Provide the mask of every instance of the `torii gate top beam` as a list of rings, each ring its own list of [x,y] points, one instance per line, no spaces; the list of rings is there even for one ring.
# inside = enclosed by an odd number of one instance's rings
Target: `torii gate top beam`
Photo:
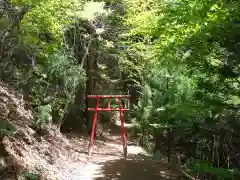
[[[128,95],[88,95],[87,97],[92,99],[101,98],[129,98],[132,96]]]

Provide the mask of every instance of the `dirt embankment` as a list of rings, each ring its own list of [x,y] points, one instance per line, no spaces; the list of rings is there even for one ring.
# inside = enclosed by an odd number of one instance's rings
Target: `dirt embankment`
[[[65,136],[61,134],[53,127],[49,127],[47,134],[40,136],[34,129],[34,120],[31,111],[24,108],[25,104],[22,95],[4,83],[0,82],[0,131],[1,135],[0,152],[0,158],[1,162],[0,167],[1,170],[0,175],[0,179],[14,179],[24,172],[29,172],[42,175],[37,179],[55,179],[59,170],[56,164],[60,164],[64,161],[74,161],[79,157],[74,147]],[[84,141],[79,145],[83,148],[87,147],[87,141]]]

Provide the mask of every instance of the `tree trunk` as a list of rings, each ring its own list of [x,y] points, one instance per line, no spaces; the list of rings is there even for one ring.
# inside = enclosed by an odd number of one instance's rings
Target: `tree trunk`
[[[92,53],[90,57],[89,55],[85,62],[85,67],[87,78],[85,93],[85,110],[84,115],[86,119],[86,124],[88,128],[88,132],[90,135],[93,119],[93,112],[89,112],[88,109],[88,107],[95,107],[96,105],[96,104],[95,100],[89,100],[86,95],[90,95],[95,93],[96,91],[96,80],[94,80],[93,75],[92,76],[91,72],[96,72],[98,69],[97,65],[98,59],[97,60],[98,56],[96,54],[99,54],[97,53],[95,54],[93,54]],[[94,44],[92,41],[92,46],[94,45],[94,49],[93,51],[97,52],[98,49],[98,44]]]

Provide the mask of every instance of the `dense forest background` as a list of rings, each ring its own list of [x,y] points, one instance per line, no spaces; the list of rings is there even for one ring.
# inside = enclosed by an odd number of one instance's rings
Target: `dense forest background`
[[[62,132],[91,132],[92,114],[87,111],[87,107],[96,105],[85,98],[89,94],[131,94],[131,111],[127,116],[128,121],[134,124],[134,128],[129,134],[139,140],[139,144],[152,152],[154,139],[161,142],[161,149],[169,159],[171,154],[177,153],[184,155],[183,163],[188,165],[197,174],[204,179],[231,179],[239,174],[240,162],[240,144],[239,140],[240,118],[240,2],[232,0],[128,0],[108,0],[102,1],[72,0],[0,0],[0,75],[2,80],[10,84],[23,94],[23,98],[27,103],[26,107],[34,112],[36,128],[46,129],[53,124]],[[100,123],[110,122],[112,113],[103,113],[100,118]]]

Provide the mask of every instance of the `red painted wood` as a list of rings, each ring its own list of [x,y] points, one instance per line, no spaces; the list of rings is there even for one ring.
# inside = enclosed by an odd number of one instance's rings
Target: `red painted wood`
[[[109,108],[111,109],[105,108],[98,108],[97,110],[100,111],[129,111],[129,109],[123,108],[124,109],[116,108]],[[96,111],[96,109],[97,108],[88,108],[88,111]]]
[[[94,137],[96,125],[98,112],[99,100],[100,99],[97,99],[96,106],[95,110],[96,108],[96,110],[94,114],[94,116],[92,128],[91,136],[89,146],[89,151],[88,152],[91,157],[91,152],[94,140]]]
[[[88,153],[91,157],[92,146],[93,148],[94,136],[95,130],[97,121],[98,111],[120,111],[120,116],[122,132],[122,139],[124,156],[126,159],[127,155],[127,147],[125,131],[124,124],[124,116],[123,112],[125,111],[129,111],[129,109],[127,108],[123,108],[123,106],[121,102],[121,98],[129,98],[132,96],[128,95],[88,95],[87,97],[90,99],[97,99],[96,102],[96,108],[88,108],[88,111],[95,111],[94,116],[93,122],[91,135],[89,145]],[[99,100],[102,98],[107,98],[108,100],[107,108],[99,108]],[[110,105],[110,99],[112,98],[116,98],[116,102],[119,104],[119,108],[111,108]]]
[[[110,106],[110,97],[108,97],[108,109],[110,110],[111,109]]]
[[[121,101],[119,101],[120,115],[121,124],[122,130],[122,137],[123,149],[125,159],[127,155],[127,150],[126,137],[124,125],[124,116],[123,112],[122,105]]]
[[[103,98],[129,98],[132,96],[128,95],[88,95],[87,97],[92,99]]]

